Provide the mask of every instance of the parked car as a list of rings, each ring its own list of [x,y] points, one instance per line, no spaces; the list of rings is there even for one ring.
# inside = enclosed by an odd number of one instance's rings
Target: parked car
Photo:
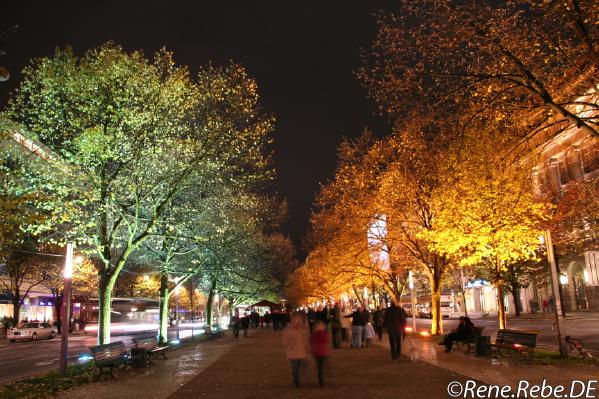
[[[427,306],[421,305],[417,305],[417,313],[418,317],[423,318],[428,318],[432,317],[431,312],[431,308]]]
[[[28,340],[35,341],[42,338],[46,338],[50,339],[54,338],[57,334],[56,328],[45,322],[27,322],[29,323],[24,323],[22,327],[10,329],[7,334],[7,337],[10,342],[14,342],[18,340]]]

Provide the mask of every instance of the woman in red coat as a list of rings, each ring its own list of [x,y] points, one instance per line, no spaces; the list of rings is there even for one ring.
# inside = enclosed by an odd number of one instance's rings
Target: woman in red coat
[[[329,338],[329,334],[325,329],[323,321],[317,321],[314,326],[314,331],[311,335],[310,339],[312,351],[316,361],[318,374],[318,380],[321,387],[324,387],[324,381],[323,370],[326,357],[328,357],[330,353]]]

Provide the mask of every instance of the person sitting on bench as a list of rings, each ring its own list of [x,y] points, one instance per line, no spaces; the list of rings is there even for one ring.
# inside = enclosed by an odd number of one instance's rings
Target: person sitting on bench
[[[453,343],[455,341],[465,341],[469,337],[473,330],[474,325],[470,318],[462,315],[459,319],[459,323],[457,328],[450,333],[445,336],[442,342],[439,343],[439,345],[444,345],[446,349],[445,348],[445,352],[451,352]]]

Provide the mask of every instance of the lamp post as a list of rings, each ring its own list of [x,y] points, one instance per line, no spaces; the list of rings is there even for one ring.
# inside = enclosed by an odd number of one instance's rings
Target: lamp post
[[[554,304],[553,308],[554,314],[554,321],[559,350],[562,357],[568,357],[568,349],[562,339],[561,333],[562,327],[561,323],[563,319],[559,316],[562,314],[561,309],[562,307],[561,298],[559,294],[559,280],[557,272],[557,266],[555,260],[551,234],[551,230],[545,230],[544,236],[541,236],[541,241],[545,243],[546,247],[548,260],[550,265],[551,273],[552,293],[554,300]]]
[[[60,373],[64,374],[67,368],[68,350],[68,339],[71,299],[71,283],[73,272],[73,243],[67,243],[65,264],[63,276],[64,280],[63,281],[63,297],[61,309],[61,348],[59,368]]]
[[[178,284],[175,289],[176,302],[175,307],[175,313],[176,333],[176,340],[178,341],[180,340],[179,319],[179,295],[180,287]]]
[[[416,321],[415,317],[416,313],[416,305],[414,293],[414,288],[413,273],[410,269],[409,274],[409,285],[411,302],[412,324],[412,331],[416,333]]]

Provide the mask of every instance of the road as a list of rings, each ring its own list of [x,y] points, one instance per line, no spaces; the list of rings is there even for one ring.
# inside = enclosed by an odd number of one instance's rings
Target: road
[[[11,343],[5,340],[0,341],[0,383],[48,370],[57,369],[60,352],[60,336],[52,340],[42,340],[31,342],[26,341]],[[96,345],[96,337],[92,335],[74,335],[69,338],[69,359],[71,363],[77,362],[82,355],[90,355],[88,347]],[[132,340],[137,335],[112,335],[112,341],[124,341],[126,345],[132,346]],[[185,338],[191,336],[191,329],[183,324],[180,329],[180,338]],[[176,339],[176,328],[170,327],[168,332],[169,340]],[[194,335],[201,333],[204,329],[194,328]]]
[[[587,349],[597,352],[599,352],[599,320],[565,320],[563,327],[562,336],[570,335],[582,341]],[[519,319],[511,318],[507,320],[507,327],[511,329],[540,331],[538,338],[538,345],[544,347],[557,348],[557,341],[555,333],[552,328],[553,320],[539,319]],[[490,317],[471,318],[476,327],[484,327],[483,335],[490,335],[493,340],[496,335],[498,327],[498,323],[496,317],[488,316]],[[424,319],[416,318],[418,331],[429,331],[431,323],[431,319]],[[446,333],[457,326],[458,320],[454,318],[449,319],[444,319],[444,329]],[[408,325],[411,326],[411,318],[408,318]]]

